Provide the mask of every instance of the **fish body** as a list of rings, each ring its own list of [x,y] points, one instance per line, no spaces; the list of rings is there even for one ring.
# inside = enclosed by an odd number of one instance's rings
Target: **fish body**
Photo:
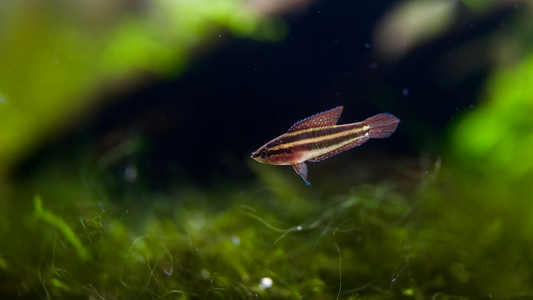
[[[385,138],[390,136],[396,129],[400,120],[391,114],[387,113],[378,114],[361,122],[340,125],[336,125],[342,113],[343,105],[330,110],[314,115],[294,124],[288,132],[270,141],[251,154],[251,158],[261,163],[276,165],[292,165],[297,174],[299,174],[308,185],[307,175],[308,171],[305,161],[314,162],[319,162],[344,151],[357,147],[371,138]]]

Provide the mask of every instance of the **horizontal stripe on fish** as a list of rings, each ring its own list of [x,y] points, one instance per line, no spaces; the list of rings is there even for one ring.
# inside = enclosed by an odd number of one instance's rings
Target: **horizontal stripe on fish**
[[[353,123],[341,125],[337,125],[324,127],[312,128],[302,130],[294,132],[289,132],[283,135],[284,139],[284,142],[291,142],[299,139],[301,134],[308,134],[312,135],[316,137],[332,134],[347,130],[352,130],[357,128],[361,128],[365,126],[364,122],[356,122],[358,123]]]
[[[338,134],[332,137],[328,136],[317,139],[306,139],[290,144],[284,144],[279,146],[274,149],[268,149],[268,155],[279,155],[293,153],[304,152],[304,157],[312,157],[321,155],[334,150],[348,144],[352,143],[353,141],[368,137],[363,133],[359,133],[347,132],[343,134]]]
[[[291,146],[295,146],[300,144],[313,143],[317,143],[324,139],[330,139],[338,137],[344,137],[352,135],[365,135],[369,129],[362,121],[358,123],[355,123],[330,127],[311,129],[304,130],[297,132],[283,135],[273,140],[266,145],[268,149],[274,150]]]

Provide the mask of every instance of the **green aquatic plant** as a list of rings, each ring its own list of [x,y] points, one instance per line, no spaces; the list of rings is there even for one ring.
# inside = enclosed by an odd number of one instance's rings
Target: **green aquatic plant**
[[[40,196],[36,195],[34,198],[34,207],[35,205],[34,215],[41,220],[47,223],[60,231],[64,237],[76,250],[79,256],[83,260],[89,259],[89,254],[86,249],[78,238],[74,232],[69,226],[61,217],[57,216],[50,212],[43,209],[42,201]]]
[[[466,166],[491,173],[498,173],[501,180],[517,180],[524,177],[531,178],[533,167],[533,158],[530,154],[533,150],[533,121],[530,116],[533,112],[533,89],[533,55],[527,55],[517,65],[507,69],[495,70],[487,83],[483,101],[475,110],[464,116],[454,129],[450,145],[454,155],[460,162]]]
[[[44,164],[24,181],[19,182],[19,189],[39,192],[39,196],[23,195],[17,201],[3,202],[0,218],[9,227],[0,227],[0,240],[13,242],[0,244],[0,289],[3,295],[12,296],[18,293],[25,297],[124,299],[231,299],[242,298],[291,299],[303,297],[317,299],[438,298],[492,294],[496,297],[511,297],[514,292],[531,293],[528,280],[533,274],[522,266],[533,259],[528,249],[531,244],[529,231],[531,206],[525,199],[512,199],[502,204],[501,197],[510,196],[504,188],[488,181],[492,188],[484,188],[483,181],[464,174],[459,177],[452,167],[438,160],[432,167],[418,173],[417,184],[409,192],[395,181],[357,185],[348,190],[324,194],[302,189],[287,190],[286,181],[302,184],[290,169],[277,168],[265,169],[272,174],[259,178],[266,181],[247,185],[226,183],[210,188],[178,184],[163,193],[139,188],[124,180],[124,192],[112,197],[117,186],[106,192],[103,173],[112,166],[99,165],[97,169],[77,178],[72,175],[72,162],[60,160]],[[266,172],[263,167],[255,172]]]

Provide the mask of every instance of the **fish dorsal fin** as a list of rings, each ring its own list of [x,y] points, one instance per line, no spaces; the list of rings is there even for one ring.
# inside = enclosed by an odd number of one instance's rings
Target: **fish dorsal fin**
[[[343,110],[343,106],[339,106],[332,109],[309,117],[298,122],[293,125],[287,132],[293,132],[311,128],[330,126],[336,125],[340,117]]]

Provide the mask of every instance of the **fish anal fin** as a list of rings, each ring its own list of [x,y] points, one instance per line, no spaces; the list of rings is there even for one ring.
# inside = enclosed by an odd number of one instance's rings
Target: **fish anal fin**
[[[300,175],[307,185],[310,185],[309,181],[307,180],[308,168],[305,162],[300,162],[302,163],[299,163],[292,165],[296,173]]]
[[[313,158],[308,160],[308,161],[313,162],[318,162],[345,151],[353,148],[359,146],[369,140],[369,138],[367,137],[363,137],[361,138],[356,140],[352,142],[341,147],[319,156]]]
[[[343,106],[339,106],[332,109],[309,117],[298,122],[293,125],[287,132],[293,132],[311,128],[330,126],[336,125],[341,115],[343,110]]]

